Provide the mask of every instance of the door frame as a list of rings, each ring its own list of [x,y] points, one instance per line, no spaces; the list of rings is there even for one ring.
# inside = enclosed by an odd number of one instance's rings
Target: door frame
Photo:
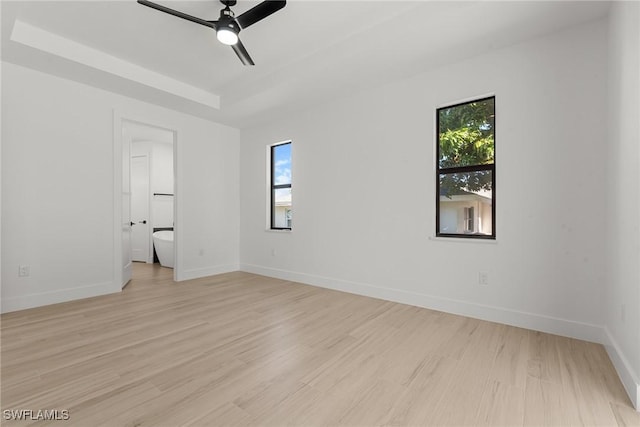
[[[113,214],[113,247],[114,251],[113,258],[114,290],[121,291],[123,278],[122,251],[122,194],[123,154],[123,145],[122,130],[124,122],[131,122],[146,126],[159,128],[173,133],[174,199],[173,211],[174,217],[174,263],[173,280],[177,281],[182,275],[182,258],[181,254],[182,244],[180,229],[181,208],[179,194],[179,184],[181,171],[178,156],[178,137],[181,133],[179,127],[164,123],[159,123],[156,119],[145,117],[133,113],[123,112],[117,109],[113,109],[113,185],[113,203],[114,207]]]

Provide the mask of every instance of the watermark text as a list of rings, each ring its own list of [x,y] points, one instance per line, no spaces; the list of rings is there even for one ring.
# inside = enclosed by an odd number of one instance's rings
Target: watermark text
[[[62,421],[69,420],[70,418],[69,410],[63,409],[62,410],[56,409],[43,409],[39,410],[25,409],[7,409],[3,410],[3,420],[16,420],[39,421]]]

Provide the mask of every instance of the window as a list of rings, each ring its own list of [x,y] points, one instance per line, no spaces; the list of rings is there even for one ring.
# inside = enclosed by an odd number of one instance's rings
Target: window
[[[270,224],[270,229],[281,230],[291,229],[292,222],[291,165],[291,142],[287,142],[271,146],[270,151],[270,163],[271,165],[270,178],[271,207],[270,212],[271,219]]]
[[[437,155],[436,180],[437,184],[436,199],[436,236],[495,239],[495,96],[437,109]]]
[[[466,233],[470,233],[474,232],[474,207],[465,207],[464,210],[465,217],[464,230]]]

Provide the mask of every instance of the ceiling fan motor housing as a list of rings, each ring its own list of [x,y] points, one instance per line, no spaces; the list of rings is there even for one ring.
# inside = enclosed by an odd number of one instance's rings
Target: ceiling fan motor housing
[[[241,29],[236,20],[233,12],[227,7],[220,11],[220,15],[219,19],[217,23],[218,28],[225,28],[229,29],[233,31],[237,34]]]
[[[240,31],[240,27],[237,24],[233,18],[222,19],[222,17],[218,22],[218,28],[227,28],[232,30],[237,33]]]

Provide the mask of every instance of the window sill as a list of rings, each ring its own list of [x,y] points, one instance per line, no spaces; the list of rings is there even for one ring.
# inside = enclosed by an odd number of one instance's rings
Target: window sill
[[[264,230],[267,232],[280,233],[292,233],[292,230],[290,229],[273,229],[269,228]]]
[[[468,238],[446,237],[439,237],[431,235],[428,240],[437,241],[449,242],[462,243],[485,244],[496,244],[498,243],[496,239],[472,238]]]

